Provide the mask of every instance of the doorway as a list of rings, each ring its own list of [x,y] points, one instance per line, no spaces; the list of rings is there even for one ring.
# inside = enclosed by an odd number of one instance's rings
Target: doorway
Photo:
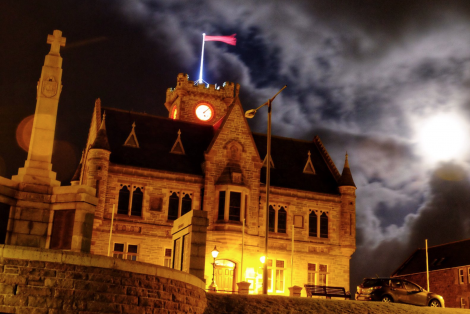
[[[215,282],[217,286],[217,291],[220,293],[231,293],[236,290],[234,285],[236,281],[235,279],[236,273],[236,265],[234,262],[227,260],[215,260]]]

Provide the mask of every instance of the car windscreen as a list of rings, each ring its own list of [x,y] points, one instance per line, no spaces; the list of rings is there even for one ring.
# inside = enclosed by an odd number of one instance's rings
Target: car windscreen
[[[390,280],[374,278],[372,279],[365,279],[362,285],[364,287],[370,287],[379,286],[388,285],[388,281]]]

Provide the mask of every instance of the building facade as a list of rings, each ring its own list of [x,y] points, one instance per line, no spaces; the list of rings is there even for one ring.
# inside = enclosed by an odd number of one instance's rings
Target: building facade
[[[449,243],[428,248],[429,284],[430,291],[437,293],[444,297],[446,307],[455,308],[464,308],[469,309],[470,299],[470,256],[469,251],[470,243],[470,239]],[[425,249],[417,249],[392,275],[392,277],[400,277],[415,282],[427,290],[426,257]]]
[[[97,203],[94,219],[90,253],[140,261],[172,267],[173,244],[170,233],[174,220],[194,209],[207,211],[209,220],[207,235],[205,275],[207,287],[211,283],[213,272],[218,290],[227,292],[237,290],[236,282],[247,281],[251,283],[250,294],[261,290],[265,234],[266,207],[269,211],[268,278],[268,291],[272,294],[289,295],[288,287],[310,283],[349,287],[350,259],[355,250],[355,186],[347,159],[341,175],[319,138],[315,137],[312,142],[272,136],[270,204],[266,204],[266,135],[251,132],[238,96],[240,85],[226,82],[223,86],[200,84],[189,80],[186,74],[178,74],[176,88],[167,89],[165,106],[168,111],[168,118],[104,107],[97,99],[92,116],[88,138],[81,162],[71,184],[96,188]],[[215,246],[219,252],[213,268],[211,252]]]

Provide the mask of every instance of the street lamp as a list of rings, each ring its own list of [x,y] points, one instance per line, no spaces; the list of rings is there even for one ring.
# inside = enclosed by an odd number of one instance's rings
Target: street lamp
[[[213,264],[213,273],[212,282],[210,286],[209,285],[209,290],[212,291],[217,291],[217,287],[215,281],[214,282],[215,268],[215,260],[217,257],[219,253],[219,252],[216,248],[216,246],[214,246],[214,248],[211,253],[214,260],[212,264]]]
[[[265,241],[265,257],[269,256],[268,255],[268,245],[269,223],[269,207],[270,173],[271,151],[271,108],[272,102],[287,86],[286,84],[281,90],[264,104],[255,109],[252,109],[245,112],[245,118],[253,118],[258,110],[263,107],[267,105],[268,107],[268,119],[267,142],[267,149],[266,182],[266,208]],[[267,265],[269,263],[264,263],[263,274],[263,294],[268,295],[268,272]]]

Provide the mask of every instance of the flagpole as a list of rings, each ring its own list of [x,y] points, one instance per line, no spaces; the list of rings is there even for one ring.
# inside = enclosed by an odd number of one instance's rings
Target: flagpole
[[[202,76],[203,67],[204,51],[205,35],[205,33],[201,34],[203,35],[202,48],[201,57],[201,61],[199,77],[199,84],[202,84],[203,81]]]

